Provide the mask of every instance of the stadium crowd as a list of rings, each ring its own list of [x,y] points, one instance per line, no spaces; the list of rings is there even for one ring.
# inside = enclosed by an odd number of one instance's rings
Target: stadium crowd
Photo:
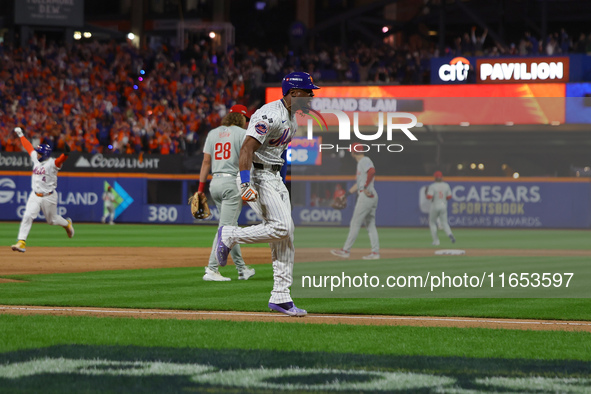
[[[392,44],[370,45],[358,42],[347,48],[320,46],[316,51],[296,56],[290,50],[268,51],[238,46],[225,54],[213,55],[208,42],[204,41],[183,51],[174,51],[165,46],[140,51],[126,43],[77,42],[68,48],[47,42],[43,37],[35,37],[28,47],[15,49],[0,46],[0,151],[21,151],[20,143],[12,132],[15,126],[22,126],[34,143],[46,143],[59,151],[67,142],[72,150],[94,153],[149,153],[170,154],[184,152],[191,154],[199,150],[207,132],[219,125],[228,108],[239,102],[254,110],[263,103],[265,83],[278,83],[285,74],[297,70],[306,70],[319,82],[345,82],[408,84],[423,84],[429,82],[430,58],[434,56],[451,56],[552,55],[572,52],[591,53],[591,36],[582,35],[574,42],[563,29],[542,41],[527,33],[515,44],[504,47],[488,38],[486,30],[479,35],[473,30],[454,40],[454,45],[441,54],[434,43],[419,39],[397,46]]]

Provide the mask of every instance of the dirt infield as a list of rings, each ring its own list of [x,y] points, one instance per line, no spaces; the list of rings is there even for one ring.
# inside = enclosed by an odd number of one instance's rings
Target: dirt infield
[[[210,252],[210,248],[164,248],[158,247],[116,248],[92,247],[76,248],[30,247],[25,254],[14,252],[8,247],[0,248],[0,276],[84,272],[108,270],[119,270],[184,267],[203,267],[207,265],[207,258]],[[466,255],[475,256],[591,256],[591,250],[533,250],[511,249],[466,249]],[[329,249],[323,248],[298,249],[295,262],[333,261],[339,259],[329,253]],[[436,249],[382,249],[380,253],[382,258],[401,258],[433,256]],[[271,263],[270,249],[263,247],[242,247],[242,254],[249,264],[266,264]],[[351,259],[359,259],[371,250],[358,249],[351,252]]]
[[[591,322],[579,321],[569,321],[531,320],[484,318],[452,317],[393,316],[377,315],[329,315],[311,314],[303,318],[293,318],[276,313],[221,311],[196,311],[174,310],[138,309],[104,308],[86,307],[49,307],[27,306],[8,306],[0,305],[0,314],[33,315],[78,316],[157,319],[210,320],[272,322],[303,324],[336,324],[359,325],[392,326],[445,327],[471,328],[510,329],[556,331],[576,331],[591,332]]]
[[[318,315],[312,314],[302,319],[289,318],[282,315],[266,313],[156,310],[134,310],[111,308],[77,308],[22,306],[0,306],[0,313],[6,313],[24,315],[39,314],[88,316],[174,319],[252,321],[315,324],[390,325],[397,325],[431,327],[469,327],[515,329],[577,331],[591,332],[591,322],[577,321],[551,321],[446,317],[381,316],[351,315]],[[0,249],[0,276],[84,272],[97,271],[206,266],[210,248],[58,248],[44,247],[30,248],[23,254],[14,252],[8,247]],[[561,250],[504,250],[472,249],[466,251],[466,255],[477,256],[591,256],[591,251]],[[425,257],[434,255],[435,249],[385,249],[380,251],[383,258]],[[297,256],[298,262],[329,261],[337,259],[326,249],[310,249],[298,250]],[[251,264],[265,264],[271,262],[270,248],[242,248],[244,258]],[[360,258],[369,250],[357,250],[352,253],[351,259]],[[0,282],[19,282],[14,280],[0,278]]]

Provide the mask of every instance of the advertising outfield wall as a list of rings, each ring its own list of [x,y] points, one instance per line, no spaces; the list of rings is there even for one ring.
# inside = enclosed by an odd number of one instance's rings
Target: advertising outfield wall
[[[518,180],[508,180],[504,178],[451,178],[446,179],[452,190],[452,198],[448,203],[448,216],[451,227],[510,228],[591,228],[591,180],[587,179],[571,178],[567,179],[533,178]],[[432,178],[425,177],[420,180],[404,177],[378,177],[375,185],[379,200],[376,218],[377,226],[410,227],[422,227],[428,225],[429,202],[425,197],[425,188],[432,182]],[[349,197],[348,206],[345,210],[339,211],[324,205],[295,207],[293,214],[296,225],[321,225],[348,226],[353,213],[355,197]],[[331,191],[339,184],[347,189],[353,185],[353,180],[347,181],[321,182],[332,184]],[[294,188],[307,188],[307,182],[297,183]]]
[[[448,206],[449,222],[454,227],[509,228],[591,228],[591,180],[575,178],[561,179],[548,178],[509,180],[505,178],[448,178],[453,194]],[[104,212],[102,193],[108,186],[112,186],[117,195],[116,223],[165,223],[188,224],[198,222],[191,217],[189,206],[186,202],[195,184],[194,178],[187,176],[163,176],[157,179],[141,175],[105,174],[98,177],[94,174],[79,174],[65,173],[60,176],[58,184],[59,214],[71,217],[76,222],[99,222]],[[427,225],[429,203],[425,198],[425,187],[432,182],[432,178],[390,177],[378,177],[376,183],[379,200],[377,215],[377,225],[391,227],[423,227]],[[348,226],[353,212],[355,196],[349,197],[348,207],[342,211],[329,208],[330,201],[314,199],[311,191],[319,186],[331,196],[338,184],[348,189],[353,183],[353,178],[339,176],[339,180],[296,177],[292,182],[293,219],[296,225]],[[30,192],[30,175],[0,174],[0,220],[20,221]],[[250,208],[244,207],[239,220],[240,225],[258,223],[257,215]],[[165,203],[154,203],[158,189],[172,188],[178,191]],[[218,213],[210,201],[214,215],[208,222],[217,223]]]
[[[149,177],[145,174],[84,174],[62,173],[58,179],[58,213],[65,217],[70,217],[76,222],[100,222],[105,210],[102,195],[108,186],[112,186],[116,199],[115,223],[153,223],[188,224],[197,222],[192,216],[187,202],[188,196],[192,194],[190,187],[196,184],[194,177],[169,175],[165,177]],[[4,175],[0,174],[0,220],[21,221],[28,197],[31,191],[31,175]],[[252,224],[259,220],[251,208],[243,209],[239,220],[241,224]],[[158,193],[169,188],[176,190],[175,194],[168,192],[166,196],[167,203],[154,203],[150,200],[159,200]],[[213,216],[205,222],[217,222],[219,218],[217,209],[210,200]],[[42,212],[37,220],[43,220]]]

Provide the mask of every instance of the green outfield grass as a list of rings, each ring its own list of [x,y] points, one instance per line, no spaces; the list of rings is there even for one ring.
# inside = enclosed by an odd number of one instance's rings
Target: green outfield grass
[[[591,333],[544,331],[297,324],[251,322],[162,320],[57,316],[22,316],[0,315],[0,393],[27,392],[61,393],[66,392],[213,392],[278,392],[288,384],[300,384],[295,392],[370,392],[384,384],[386,391],[433,392],[586,392],[591,382]],[[238,281],[234,265],[222,269],[232,282],[203,282],[203,267],[106,271],[84,273],[11,276],[26,282],[0,283],[0,304],[210,310],[266,311],[272,283],[272,266],[256,265],[256,275],[248,281]],[[313,313],[457,316],[591,320],[591,299],[577,298],[300,298],[296,298],[297,305]],[[75,223],[76,237],[68,240],[61,228],[35,222],[26,247],[210,247],[216,227],[193,225],[106,225]],[[441,234],[442,248],[589,250],[591,232],[570,230],[509,230],[453,229],[459,241],[453,245]],[[458,257],[436,256],[378,260],[384,266],[430,269],[489,267],[496,269],[533,265],[537,268],[557,268],[571,264],[585,265],[585,257],[475,257],[469,255]],[[296,248],[339,248],[343,244],[348,228],[296,228]],[[382,248],[430,248],[429,230],[383,228],[379,229]],[[0,243],[6,248],[14,242],[19,223],[0,223]],[[370,269],[364,260],[331,263],[345,270],[357,266]],[[355,248],[370,248],[366,231],[362,230]],[[295,271],[317,263],[301,263]],[[327,389],[331,383],[343,388]]]
[[[148,392],[169,393],[189,392],[232,393],[312,392],[317,393],[352,392],[530,392],[588,392],[591,353],[589,333],[547,332],[478,329],[320,325],[274,323],[128,319],[109,318],[0,315],[0,327],[4,329],[0,346],[0,393],[29,392],[58,393]]]
[[[207,310],[268,311],[267,304],[272,284],[272,265],[256,265],[256,276],[247,281],[237,281],[234,266],[226,267],[224,273],[234,279],[230,282],[206,282],[202,280],[203,268],[185,268],[106,271],[83,273],[40,275],[21,275],[9,277],[28,281],[24,283],[0,283],[0,304],[22,305],[79,306]],[[498,298],[450,298],[432,299],[416,298],[412,299],[392,298],[298,298],[297,305],[314,313],[462,316],[578,320],[591,320],[591,299],[547,298],[534,299]]]
[[[161,225],[119,224],[112,226],[93,223],[75,223],[76,233],[74,239],[66,239],[64,231],[57,226],[50,226],[43,222],[35,222],[27,241],[27,247],[39,246],[114,247],[210,247],[216,230],[216,226],[206,225]],[[443,232],[439,232],[441,247],[498,249],[560,249],[591,250],[591,231],[586,230],[472,229],[452,229],[458,240],[457,244],[451,244]],[[296,247],[315,247],[338,248],[342,246],[347,236],[348,228],[340,227],[297,227],[295,237]],[[420,248],[431,247],[430,231],[426,228],[379,228],[380,243],[383,248]],[[14,243],[18,232],[19,223],[11,222],[0,222],[0,239],[3,245],[10,245]],[[362,229],[354,248],[370,248],[369,241],[366,230]],[[248,247],[266,247],[266,244],[248,245]]]
[[[428,355],[448,357],[452,356],[475,357],[591,360],[591,333],[536,331],[444,328],[329,325],[217,321],[156,320],[149,319],[0,315],[0,325],[3,329],[0,352],[45,347],[64,344],[72,344],[165,347],[184,347],[210,349],[255,349],[264,350],[345,353],[379,355],[423,355],[428,348]]]
[[[11,304],[75,306],[89,306],[218,310],[265,311],[272,284],[271,265],[256,265],[257,275],[247,282],[237,281],[234,266],[222,269],[224,274],[233,278],[233,282],[215,283],[202,281],[203,268],[187,268],[114,271],[68,274],[13,276],[28,283],[4,283],[0,285],[0,303]],[[587,299],[550,298],[542,299],[489,298],[451,299],[353,298],[349,299],[299,298],[298,305],[315,313],[344,313],[496,317],[583,320],[591,320],[591,302]],[[118,246],[122,247],[160,246],[209,247],[215,231],[213,226],[185,225],[122,225],[76,224],[76,237],[67,240],[62,229],[42,223],[35,223],[27,246]],[[591,248],[590,231],[558,230],[504,230],[460,229],[455,231],[459,240],[454,246],[463,248],[584,249]],[[506,267],[533,266],[550,270],[561,261],[573,261],[579,265],[586,260],[582,257],[548,258],[505,257],[481,257],[461,256],[463,266],[488,267],[485,271]],[[308,227],[296,230],[296,244],[305,247],[337,247],[346,235],[348,229]],[[427,229],[405,229],[381,228],[380,233],[383,247],[390,242],[401,247],[423,247],[430,242]],[[424,258],[384,259],[379,261],[380,265],[394,264],[394,267],[421,267],[421,271],[450,269],[455,263],[454,257],[433,256]],[[17,232],[18,223],[1,223],[0,236],[7,246],[12,242],[9,237]],[[368,263],[349,261],[338,264],[343,267],[366,267]],[[367,234],[362,230],[356,247],[368,247]]]

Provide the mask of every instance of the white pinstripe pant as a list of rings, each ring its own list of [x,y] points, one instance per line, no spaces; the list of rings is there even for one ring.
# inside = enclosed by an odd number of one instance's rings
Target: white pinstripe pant
[[[243,228],[232,226],[224,226],[222,233],[222,240],[226,246],[232,247],[236,244],[269,243],[272,252],[274,283],[269,302],[274,303],[284,303],[292,301],[289,288],[293,281],[293,269],[295,252],[294,243],[294,225],[291,215],[291,205],[288,191],[279,173],[260,169],[252,169],[251,181],[258,193],[258,201],[249,203],[251,207],[264,221],[260,224]]]
[[[58,196],[57,191],[48,196],[42,197],[37,196],[32,190],[29,195],[24,214],[21,222],[17,239],[26,241],[32,226],[33,221],[38,215],[41,209],[48,224],[53,225],[58,225],[63,227],[68,225],[67,220],[57,213]]]

